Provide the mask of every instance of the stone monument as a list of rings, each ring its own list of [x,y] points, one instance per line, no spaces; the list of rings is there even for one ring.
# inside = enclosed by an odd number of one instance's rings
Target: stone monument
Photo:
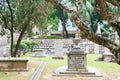
[[[57,76],[61,76],[59,75],[63,76],[67,75],[68,76],[76,76],[76,74],[81,76],[88,77],[101,76],[101,75],[97,69],[96,68],[88,67],[87,66],[86,53],[83,53],[85,52],[81,50],[79,45],[77,44],[80,42],[80,38],[79,40],[77,33],[76,36],[73,40],[73,44],[74,43],[71,48],[68,52],[67,54],[68,58],[68,66],[67,67],[63,66],[65,67],[60,67],[56,70],[54,75]]]
[[[85,55],[84,51],[81,50],[79,45],[77,44],[80,42],[80,38],[79,40],[77,33],[76,36],[73,40],[74,45],[73,43],[72,47],[67,54],[68,58],[68,70],[78,70],[82,68],[82,69],[85,68],[86,68],[86,53]]]
[[[64,57],[63,46],[63,42],[61,41],[55,41],[54,48],[54,56],[51,58],[56,59],[64,59],[64,58],[63,55]]]
[[[34,55],[31,57],[46,57],[47,55],[45,50],[39,49],[34,49],[33,52],[34,50]]]

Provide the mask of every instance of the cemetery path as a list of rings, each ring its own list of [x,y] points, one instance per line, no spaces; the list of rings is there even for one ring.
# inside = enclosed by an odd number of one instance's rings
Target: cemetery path
[[[33,73],[39,65],[41,63],[38,61],[29,61],[28,64],[28,71],[26,72],[20,72],[21,75],[26,78],[27,77],[29,76],[27,75],[32,76]]]
[[[44,61],[42,61],[37,69],[34,73],[31,79],[29,80],[39,80],[39,78],[45,66],[46,62]]]

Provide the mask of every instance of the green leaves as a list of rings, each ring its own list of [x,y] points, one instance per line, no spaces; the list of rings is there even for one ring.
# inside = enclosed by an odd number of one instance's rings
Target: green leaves
[[[24,40],[22,41],[21,42],[19,48],[19,49],[23,49],[32,48],[30,47],[38,44],[38,42],[37,41],[31,40]],[[17,43],[15,41],[13,44],[14,49],[15,48]]]
[[[109,7],[114,15],[119,15],[120,13],[120,8],[109,3],[108,2]]]

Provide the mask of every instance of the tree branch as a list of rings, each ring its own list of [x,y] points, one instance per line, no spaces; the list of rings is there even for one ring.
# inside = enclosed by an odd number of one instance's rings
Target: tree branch
[[[70,13],[78,13],[76,11],[71,9],[66,6],[65,6],[56,0],[44,0],[46,1],[58,6],[59,6],[64,9],[66,10]]]
[[[95,0],[95,10],[97,10],[103,17],[103,18],[109,22],[114,19],[114,17],[111,12],[111,11],[108,6],[105,0]]]
[[[6,1],[8,5],[9,10],[11,15],[11,28],[13,31],[13,25],[14,21],[12,9],[10,5],[10,4],[9,0],[6,0]]]
[[[105,0],[108,2],[114,5],[115,6],[120,7],[120,1],[116,0]]]
[[[95,7],[97,11],[101,14],[105,20],[108,21],[109,24],[111,25],[111,26],[114,30],[117,31],[118,34],[120,38],[120,22],[114,17],[114,15],[112,14],[112,11],[109,8],[107,4],[106,0],[95,0]],[[110,0],[110,1],[113,1],[113,0]],[[115,0],[114,1],[115,1]],[[118,2],[118,1],[117,1]],[[119,3],[120,3],[120,2]],[[118,24],[119,23],[119,24]]]
[[[77,12],[77,11],[70,10],[70,9],[63,5],[58,2],[59,1],[53,0],[45,0],[48,1],[55,5],[57,4],[57,6],[58,6],[65,9],[66,10],[71,13],[72,13],[72,16],[75,23],[80,30],[81,33],[80,34],[82,38],[85,38],[93,42],[108,48],[115,56],[116,61],[119,65],[120,63],[120,52],[119,54],[120,50],[117,49],[120,49],[119,45],[118,45],[114,42],[109,39],[99,36],[93,33],[89,27],[85,24],[84,23],[80,18]],[[95,6],[98,11],[99,9],[99,13],[110,23],[113,21],[114,17],[110,11],[110,9],[109,9],[107,4],[105,0],[95,0],[95,1],[97,4]],[[120,29],[117,24],[116,28],[115,26],[116,25],[112,26],[117,32],[117,29],[119,30],[118,32],[119,34],[120,32],[119,32],[120,30]]]
[[[1,11],[0,13],[2,17],[6,28],[9,28],[7,29],[12,30],[8,27],[7,22],[7,21],[5,17],[2,13]]]
[[[109,39],[99,36],[93,33],[87,25],[85,24],[84,23],[77,15],[73,15],[73,19],[77,26],[81,31],[81,36],[82,38],[86,38],[91,41],[98,44],[106,47],[110,49],[113,49],[114,47],[118,46],[118,45]]]
[[[100,45],[102,45],[110,49],[113,49],[113,47],[118,46],[117,44],[110,40],[99,36],[94,34],[89,28],[87,25],[85,25],[83,21],[82,21],[77,13],[78,12],[76,12],[72,10],[71,10],[57,1],[55,0],[47,0],[50,2],[53,4],[54,4],[61,7],[62,8],[64,8],[69,12],[74,13],[72,14],[73,18],[73,19],[78,28],[82,31],[80,32],[84,34],[81,34],[82,38],[84,35],[84,38],[90,39],[89,40],[94,42]],[[64,6],[65,7],[63,7],[63,6]]]

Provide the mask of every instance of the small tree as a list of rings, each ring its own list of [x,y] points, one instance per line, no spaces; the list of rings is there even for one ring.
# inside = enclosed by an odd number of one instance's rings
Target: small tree
[[[29,26],[36,22],[37,19],[39,19],[35,17],[39,15],[37,14],[41,14],[48,13],[45,10],[45,9],[42,11],[40,11],[39,6],[39,4],[44,4],[42,3],[38,0],[34,1],[35,0],[3,0],[3,1],[0,5],[0,19],[2,19],[3,26],[2,24],[2,26],[10,31],[11,39],[11,49],[10,47],[11,55],[12,57],[16,57],[17,51],[18,53],[19,46],[23,36],[24,36],[25,31],[27,30]],[[18,39],[17,42],[15,49],[14,51],[13,49],[13,44],[14,40],[13,40],[14,38],[13,33],[15,32],[19,32],[20,34]],[[43,19],[47,17],[45,17],[42,19],[40,20],[45,20]],[[42,8],[42,5],[41,6]]]

